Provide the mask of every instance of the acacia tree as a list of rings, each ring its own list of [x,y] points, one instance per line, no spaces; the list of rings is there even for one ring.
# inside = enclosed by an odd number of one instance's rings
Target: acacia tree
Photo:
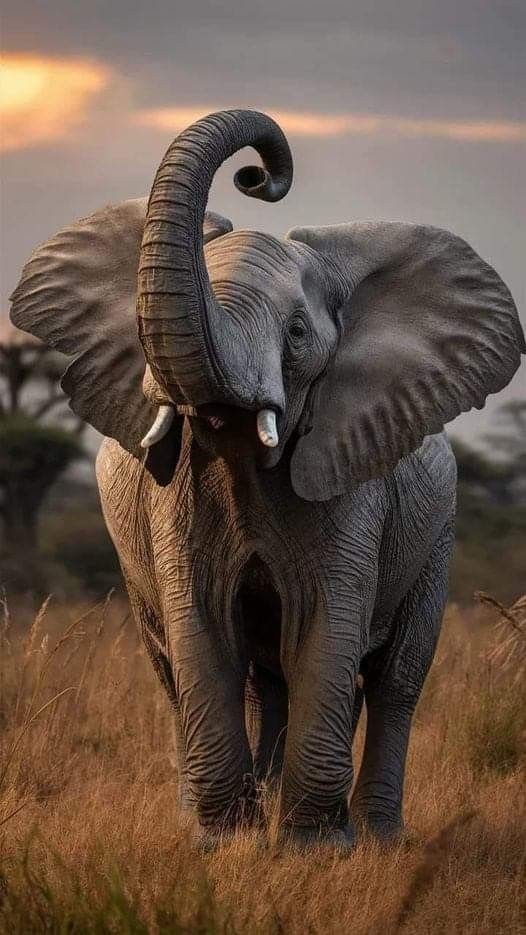
[[[0,337],[0,516],[3,533],[3,551],[29,562],[36,554],[38,543],[38,519],[43,502],[52,484],[72,461],[82,456],[80,437],[84,426],[68,409],[66,399],[60,388],[59,381],[64,368],[62,356],[50,350],[38,341],[10,328]]]

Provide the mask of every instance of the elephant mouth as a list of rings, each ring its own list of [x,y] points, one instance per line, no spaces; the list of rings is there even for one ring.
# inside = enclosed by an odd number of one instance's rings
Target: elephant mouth
[[[196,408],[190,405],[177,405],[177,412],[181,415],[202,420],[214,431],[218,431],[224,428],[232,419],[232,411],[229,412],[230,407],[217,405],[205,405]]]
[[[229,429],[254,441],[265,448],[275,448],[279,442],[276,413],[271,409],[262,409],[256,412],[232,406],[217,404],[207,404],[197,407],[186,405],[177,405],[177,413],[196,421],[200,426],[204,425],[215,433],[220,432],[224,429]]]

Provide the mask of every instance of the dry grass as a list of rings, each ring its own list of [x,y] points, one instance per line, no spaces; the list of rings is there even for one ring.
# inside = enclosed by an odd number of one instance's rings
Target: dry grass
[[[242,833],[212,854],[199,855],[178,819],[170,754],[169,710],[137,639],[125,605],[115,600],[87,612],[83,608],[45,606],[28,632],[23,613],[3,614],[0,724],[3,736],[0,775],[0,930],[12,933],[262,933],[451,933],[518,933],[526,931],[525,887],[526,817],[524,778],[526,715],[525,690],[517,676],[525,627],[520,603],[511,613],[518,630],[493,626],[499,611],[480,607],[467,614],[450,607],[438,656],[416,716],[407,775],[406,817],[413,843],[386,849],[364,840],[349,859],[316,849],[305,857],[268,846],[256,833]],[[516,634],[503,656],[498,650],[512,630]]]

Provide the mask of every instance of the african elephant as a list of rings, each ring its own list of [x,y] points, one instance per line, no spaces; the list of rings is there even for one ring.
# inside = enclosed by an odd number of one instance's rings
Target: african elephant
[[[255,147],[264,165],[238,170],[234,181],[241,193],[268,201],[281,200],[292,183],[292,156],[280,127],[262,113],[236,110],[217,113],[198,121],[174,140],[158,169],[149,198],[108,207],[60,232],[31,256],[12,299],[12,322],[74,358],[62,380],[74,411],[106,436],[96,464],[104,517],[118,553],[136,622],[172,705],[177,738],[181,806],[197,815],[196,827],[211,838],[257,816],[257,783],[268,776],[280,778],[280,833],[302,844],[321,839],[344,849],[352,845],[357,822],[387,838],[400,832],[405,759],[412,715],[434,654],[446,597],[455,505],[455,463],[442,426],[508,384],[526,347],[512,297],[497,273],[460,238],[436,227],[384,222],[292,229],[282,241],[265,233],[233,229],[229,221],[205,211],[211,181],[220,164],[243,146]],[[353,735],[365,696],[367,714],[365,753],[351,801]]]

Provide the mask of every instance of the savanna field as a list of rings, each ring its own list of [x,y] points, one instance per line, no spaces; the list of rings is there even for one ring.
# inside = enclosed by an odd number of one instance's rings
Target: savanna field
[[[415,717],[407,773],[405,814],[409,840],[388,848],[363,839],[349,858],[319,848],[304,856],[272,845],[275,803],[269,794],[264,801],[271,829],[270,844],[256,832],[241,833],[211,854],[198,853],[177,814],[169,708],[142,649],[125,603],[116,597],[95,606],[68,605],[52,598],[35,617],[22,607],[2,605],[1,622],[0,915],[0,931],[8,933],[244,933],[259,935],[314,933],[520,933],[526,931],[526,798],[525,794],[526,696],[522,674],[526,657],[526,597],[505,614],[486,600],[465,610],[449,606],[437,657]],[[356,745],[355,764],[359,764],[362,724]]]

